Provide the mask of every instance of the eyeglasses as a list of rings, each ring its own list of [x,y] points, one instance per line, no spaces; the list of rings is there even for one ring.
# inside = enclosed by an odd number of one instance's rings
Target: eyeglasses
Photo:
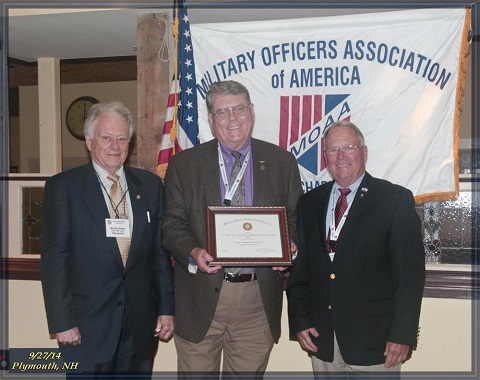
[[[341,151],[346,154],[351,154],[358,149],[364,147],[364,145],[357,145],[359,146],[351,145],[346,145],[348,146],[340,147],[334,147],[326,149],[325,150],[326,154],[331,156],[336,155]]]
[[[225,120],[229,118],[230,116],[230,112],[233,111],[234,116],[242,116],[246,115],[247,111],[251,104],[247,106],[241,105],[237,106],[218,110],[216,113],[211,113],[219,120]]]

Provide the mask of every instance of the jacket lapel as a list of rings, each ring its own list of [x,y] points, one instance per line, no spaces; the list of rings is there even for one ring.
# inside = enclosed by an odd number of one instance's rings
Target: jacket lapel
[[[129,168],[124,166],[128,187],[128,191],[133,213],[133,229],[130,246],[129,254],[126,265],[129,266],[137,249],[138,244],[140,243],[139,236],[146,236],[143,232],[144,228],[148,227],[148,224],[146,223],[148,207],[147,202],[147,195],[143,192],[141,181],[133,173]]]
[[[324,247],[327,248],[326,242],[327,238],[326,229],[326,221],[327,211],[330,206],[329,204],[330,196],[331,191],[333,186],[334,181],[330,181],[325,187],[318,198],[318,202],[316,206],[316,210],[315,214],[317,215],[318,221],[318,225],[320,230],[319,233],[321,237]]]
[[[203,182],[204,186],[199,186],[199,189],[204,189],[206,202],[207,205],[220,205],[224,202],[221,198],[220,185],[220,174],[218,160],[218,139],[214,139],[209,142],[205,143],[205,152],[203,157],[198,157],[202,162],[200,176],[197,182],[199,184]]]
[[[355,197],[348,214],[347,218],[343,227],[340,234],[339,243],[338,241],[337,251],[341,250],[344,245],[349,241],[349,237],[365,208],[372,197],[372,178],[373,178],[370,174],[366,173],[356,193]]]
[[[252,138],[251,141],[252,153],[253,181],[253,206],[262,205],[268,204],[268,198],[269,194],[267,193],[268,189],[269,179],[269,168],[270,164],[262,151],[258,148],[256,140]]]
[[[85,175],[83,179],[80,179],[81,186],[83,186],[83,191],[81,195],[87,210],[89,211],[96,226],[100,230],[100,235],[104,237],[106,245],[108,246],[110,252],[114,257],[118,264],[123,266],[120,255],[116,239],[106,237],[106,232],[105,219],[110,217],[108,209],[104,199],[103,193],[101,187],[100,182],[96,175],[92,164],[86,165]]]

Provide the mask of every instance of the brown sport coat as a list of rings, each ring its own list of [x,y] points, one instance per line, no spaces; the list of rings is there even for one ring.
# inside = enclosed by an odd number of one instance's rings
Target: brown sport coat
[[[176,334],[189,341],[197,343],[203,339],[211,324],[218,301],[223,281],[223,271],[213,275],[206,274],[199,271],[195,274],[189,273],[188,268],[190,253],[194,247],[202,247],[206,249],[206,205],[218,206],[222,205],[218,159],[218,141],[215,139],[177,154],[170,159],[165,181],[166,207],[163,228],[165,246],[175,258],[174,272],[176,319]],[[298,166],[293,155],[275,145],[252,138],[252,149],[254,193],[254,206],[286,206],[291,237],[295,240],[296,206],[298,199],[302,192]],[[275,341],[279,340],[283,292],[282,274],[269,268],[257,268],[258,282],[271,332]]]

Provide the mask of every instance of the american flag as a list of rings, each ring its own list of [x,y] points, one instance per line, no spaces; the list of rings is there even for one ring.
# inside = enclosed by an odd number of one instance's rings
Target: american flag
[[[176,42],[175,56],[177,60],[167,105],[166,120],[163,129],[163,131],[158,158],[157,174],[163,179],[167,168],[169,158],[173,155],[183,150],[191,147],[199,143],[198,138],[198,118],[196,88],[195,68],[189,21],[185,4],[183,0],[174,1],[174,10],[173,17],[174,23],[173,30],[174,38]]]

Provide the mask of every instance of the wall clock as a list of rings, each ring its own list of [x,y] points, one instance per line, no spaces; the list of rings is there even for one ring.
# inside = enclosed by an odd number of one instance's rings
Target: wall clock
[[[66,113],[66,124],[67,128],[72,135],[76,138],[80,140],[85,140],[83,129],[85,120],[87,116],[89,110],[92,105],[98,103],[99,101],[93,97],[87,96],[83,96],[74,100],[69,106]]]

